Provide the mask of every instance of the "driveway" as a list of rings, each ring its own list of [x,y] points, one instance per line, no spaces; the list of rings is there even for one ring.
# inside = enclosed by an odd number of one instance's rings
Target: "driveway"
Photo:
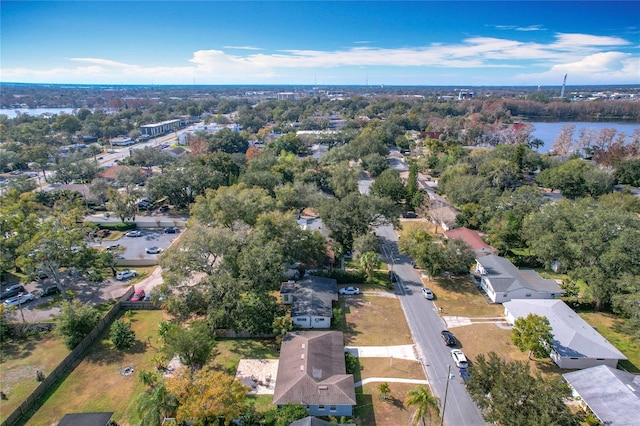
[[[363,358],[372,357],[392,358],[418,361],[418,359],[414,345],[398,345],[396,346],[345,346],[345,352],[349,352],[355,356]]]

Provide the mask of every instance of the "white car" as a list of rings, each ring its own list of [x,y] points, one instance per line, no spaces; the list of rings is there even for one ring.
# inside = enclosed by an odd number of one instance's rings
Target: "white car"
[[[135,231],[130,231],[125,234],[128,237],[140,237],[143,235],[141,231],[133,230]]]
[[[360,292],[359,288],[351,287],[352,286],[349,287],[340,289],[339,292],[342,295],[356,295],[360,294]]]
[[[162,249],[156,246],[152,246],[154,247],[149,247],[145,249],[146,253],[151,254],[157,254],[161,253]]]
[[[116,279],[123,281],[130,279],[137,276],[137,272],[134,270],[125,270],[120,272],[116,275]]]
[[[424,287],[422,290],[422,292],[425,298],[429,300],[435,299],[434,298],[434,296],[432,292],[429,288]]]
[[[451,355],[457,367],[462,368],[467,368],[468,366],[468,362],[466,357],[462,351],[458,349],[452,349],[451,351]]]
[[[35,299],[34,295],[30,293],[23,293],[5,300],[4,303],[6,307],[17,306],[24,304]]]

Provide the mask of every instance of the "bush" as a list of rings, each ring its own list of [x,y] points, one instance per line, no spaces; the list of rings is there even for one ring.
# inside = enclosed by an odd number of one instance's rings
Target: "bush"
[[[98,226],[102,229],[108,229],[114,231],[120,231],[122,232],[132,230],[137,228],[137,224],[134,222],[128,222],[126,223],[120,222],[118,223],[107,223],[101,224]]]
[[[100,313],[94,308],[84,305],[76,299],[72,302],[63,304],[62,312],[56,320],[57,324],[56,333],[60,335],[68,349],[73,350],[93,329],[98,323],[100,319]]]
[[[116,349],[121,350],[128,349],[134,344],[135,340],[135,334],[131,327],[131,323],[118,318],[112,325],[110,331],[110,338]]]

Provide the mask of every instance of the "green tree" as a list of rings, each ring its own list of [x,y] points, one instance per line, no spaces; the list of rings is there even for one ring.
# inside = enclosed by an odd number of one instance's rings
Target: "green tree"
[[[371,186],[371,194],[381,197],[386,197],[392,200],[396,203],[400,203],[407,195],[403,182],[397,170],[388,168],[379,175],[375,180]]]
[[[389,168],[389,163],[385,157],[377,153],[373,153],[366,156],[362,159],[362,165],[363,169],[367,171],[373,177],[377,177],[382,173]]]
[[[360,256],[360,265],[367,275],[367,282],[371,284],[373,281],[373,273],[375,269],[379,264],[379,258],[377,253],[373,252],[366,252]]]
[[[121,350],[129,349],[135,342],[135,332],[131,328],[131,323],[122,319],[117,319],[112,325],[110,329],[110,338],[116,349]]]
[[[363,254],[367,252],[371,252],[378,253],[380,248],[380,244],[377,236],[374,233],[370,232],[365,234],[358,236],[354,238],[353,247],[353,255],[354,259],[359,259]]]
[[[83,305],[79,300],[76,299],[67,304],[63,304],[60,315],[56,319],[56,332],[64,341],[65,345],[69,350],[73,350],[92,330],[96,326],[100,319],[100,313],[95,309],[87,305]]]
[[[528,363],[521,361],[505,361],[494,352],[490,352],[487,356],[480,354],[470,366],[470,378],[467,384],[467,388],[472,398],[478,405],[482,411],[483,417],[487,422],[502,426],[512,425],[535,426],[542,424],[551,424],[561,426],[578,426],[577,421],[564,402],[571,394],[569,386],[559,377],[542,377],[539,371],[534,377],[530,373],[530,368]]]
[[[188,329],[178,326],[171,327],[166,333],[164,338],[165,342],[165,350],[170,358],[176,353],[179,357],[181,362],[193,370],[197,370],[203,367],[208,361],[215,346],[214,338],[210,334],[206,323],[198,321],[191,323]]]
[[[423,386],[417,386],[408,391],[406,396],[405,403],[410,406],[415,406],[416,409],[412,417],[412,424],[416,424],[421,421],[424,426],[425,422],[425,419],[428,418],[430,424],[433,413],[439,416],[439,410],[436,398],[432,396],[427,387]]]
[[[136,196],[132,193],[123,193],[113,189],[108,189],[108,195],[109,199],[108,206],[122,222],[129,220],[135,221],[135,219],[137,212]]]
[[[552,329],[547,318],[534,314],[530,314],[524,318],[516,318],[512,332],[512,342],[522,351],[529,350],[528,358],[531,359],[532,354],[537,358],[545,358],[549,357],[552,347],[552,340],[553,338]]]
[[[143,392],[139,392],[136,397],[135,418],[141,425],[162,426],[164,418],[171,418],[175,417],[178,406],[178,401],[173,393],[168,391],[164,382],[158,382],[149,386]]]
[[[289,426],[291,423],[308,416],[307,410],[305,406],[301,404],[294,404],[290,403],[282,406],[273,408],[266,413],[265,414],[265,422],[270,425],[277,426]]]

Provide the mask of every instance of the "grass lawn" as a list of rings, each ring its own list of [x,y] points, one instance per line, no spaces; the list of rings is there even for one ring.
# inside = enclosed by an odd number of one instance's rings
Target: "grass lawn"
[[[65,347],[61,339],[55,337],[53,333],[48,333],[15,340],[11,339],[3,341],[0,347],[0,388],[7,396],[7,400],[0,400],[0,421],[2,421],[26,399],[27,395],[35,389],[39,384],[35,379],[35,370],[41,370],[46,374],[54,369],[70,351]]]
[[[618,364],[626,370],[633,373],[640,373],[640,346],[635,338],[621,330],[622,320],[611,314],[599,312],[579,312],[579,315],[588,323],[592,326],[629,359],[626,361],[622,361]]]
[[[60,420],[66,413],[94,411],[115,411],[113,420],[121,424],[126,424],[131,419],[135,406],[135,394],[143,389],[136,378],[140,370],[151,370],[156,366],[151,360],[158,350],[158,324],[167,319],[165,311],[132,311],[132,328],[135,332],[137,341],[135,346],[129,350],[121,352],[115,350],[109,340],[108,327],[89,349],[84,359],[58,386],[54,386],[49,397],[29,421],[28,425],[49,425]],[[123,376],[120,371],[129,365],[136,370],[131,376]]]
[[[210,361],[210,365],[219,370],[231,375],[235,375],[240,359],[279,359],[279,345],[276,344],[274,339],[221,339],[217,341],[214,351],[214,358]]]
[[[417,385],[402,383],[388,383],[391,390],[390,396],[386,401],[381,398],[380,393],[377,389],[380,383],[369,383],[363,387],[356,389],[356,396],[357,404],[354,408],[354,420],[357,425],[376,426],[401,425],[406,425],[410,424],[415,408],[404,403],[406,393]],[[426,425],[440,425],[439,417],[434,413],[431,422],[426,421]]]
[[[364,295],[360,296],[340,297],[339,304],[346,318],[346,322],[341,331],[345,332],[345,346],[380,346],[413,344],[411,335],[398,299],[394,297],[385,297]]]
[[[458,341],[458,346],[472,363],[479,354],[486,354],[493,351],[507,361],[522,361],[529,362],[532,372],[539,371],[544,374],[560,375],[567,370],[561,370],[549,357],[545,360],[528,359],[528,352],[521,352],[511,341],[512,332],[498,327],[494,324],[487,323],[452,328],[448,329],[454,334]]]
[[[439,277],[429,280],[423,277],[423,283],[433,291],[435,296],[435,302],[438,308],[443,308],[443,314],[450,316],[483,317],[489,317],[502,316],[504,313],[504,308],[499,304],[490,304],[481,292],[469,278],[465,277],[457,277],[451,278]]]
[[[362,381],[363,378],[378,377],[403,378],[418,379],[425,380],[424,370],[418,361],[405,360],[393,358],[359,358],[360,371],[354,374],[354,382]]]

